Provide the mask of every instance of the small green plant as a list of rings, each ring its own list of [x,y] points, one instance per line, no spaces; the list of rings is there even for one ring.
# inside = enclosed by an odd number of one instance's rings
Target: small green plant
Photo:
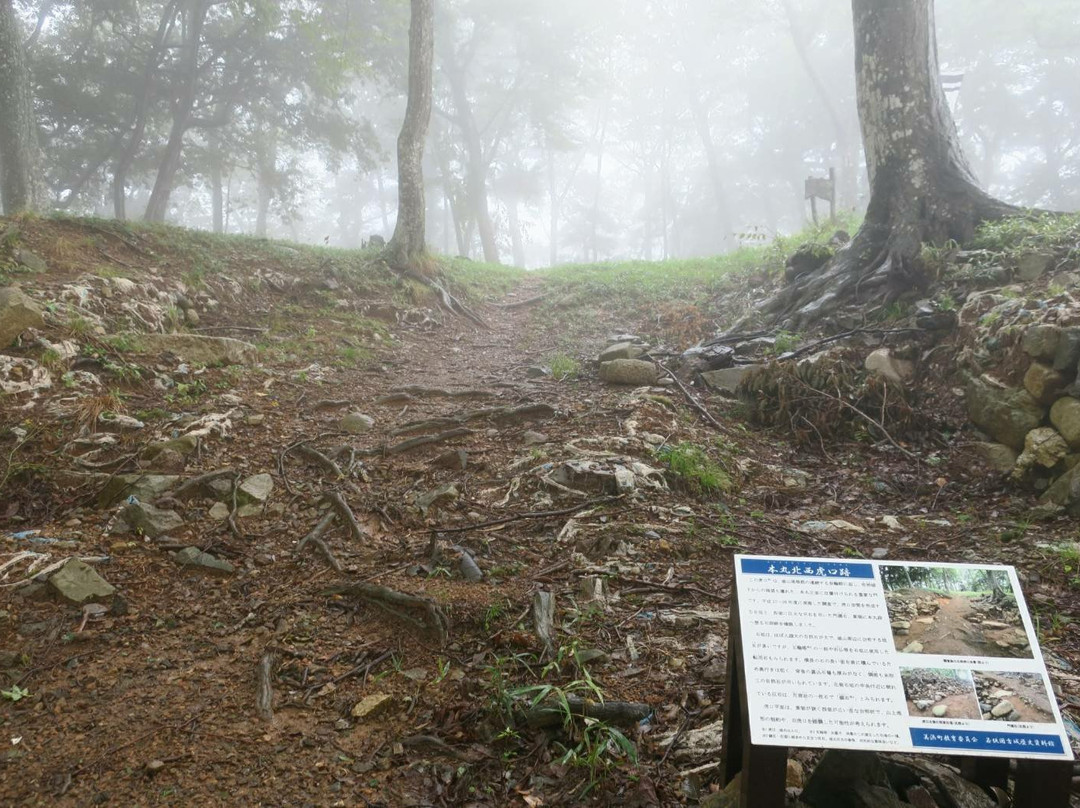
[[[781,330],[775,335],[774,342],[769,353],[777,356],[781,356],[794,350],[798,345],[802,338],[798,334]]]
[[[451,668],[451,664],[449,659],[440,658],[438,658],[436,663],[437,667],[437,673],[433,684],[438,684],[444,680],[449,675]]]
[[[662,447],[657,453],[658,458],[667,464],[670,471],[690,488],[702,494],[714,494],[728,491],[731,487],[731,477],[721,466],[710,458],[700,446],[687,441],[673,446]]]
[[[559,354],[549,359],[548,366],[553,378],[560,381],[576,378],[580,371],[579,363],[573,358],[565,354]]]
[[[937,308],[942,311],[955,311],[957,308],[957,304],[955,299],[949,292],[942,292],[936,299]]]
[[[0,696],[12,702],[17,702],[30,695],[29,691],[17,685],[13,685],[10,689],[4,690],[0,690]]]

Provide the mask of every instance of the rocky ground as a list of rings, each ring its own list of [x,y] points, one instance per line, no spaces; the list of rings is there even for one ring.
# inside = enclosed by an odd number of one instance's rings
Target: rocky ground
[[[695,309],[590,292],[587,284],[456,266],[447,277],[487,326],[445,314],[423,284],[396,278],[369,257],[96,223],[28,221],[0,224],[6,264],[0,348],[0,451],[0,721],[6,734],[0,795],[2,804],[429,805],[723,804],[714,781],[724,689],[727,608],[734,552],[1016,563],[1066,713],[1079,706],[1075,527],[1068,519],[1032,522],[1035,483],[1010,483],[981,463],[958,383],[934,369],[968,343],[963,331],[938,331],[934,345],[886,344],[889,334],[860,332],[841,346],[843,368],[866,395],[895,394],[873,419],[903,400],[923,414],[915,430],[843,416],[827,431],[828,397],[784,398],[788,423],[764,426],[740,393],[756,367],[795,366],[771,361],[790,347],[774,336],[729,339],[684,356],[683,349],[722,327],[723,295]],[[547,699],[573,706],[602,696],[609,709],[600,719],[566,725]],[[796,752],[788,783],[799,788],[816,755]],[[795,373],[775,376],[775,390],[785,391]]]

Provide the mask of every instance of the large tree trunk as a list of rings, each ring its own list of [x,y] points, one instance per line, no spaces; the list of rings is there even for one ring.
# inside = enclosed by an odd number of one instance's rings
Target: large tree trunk
[[[432,103],[432,80],[434,53],[434,0],[411,0],[411,18],[409,36],[409,85],[407,107],[402,128],[398,141],[398,216],[393,236],[387,248],[388,261],[399,267],[406,268],[415,264],[425,251],[425,205],[422,166],[425,141],[430,119]]]
[[[266,237],[269,209],[275,192],[277,173],[277,142],[276,133],[271,131],[265,139],[260,139],[256,152],[257,194],[257,214],[255,228],[255,235],[259,237]]]
[[[181,85],[174,105],[169,137],[158,170],[144,217],[148,222],[164,222],[167,211],[176,173],[179,169],[182,161],[183,140],[189,128],[198,88],[199,56],[203,27],[210,2],[206,0],[192,0],[185,12],[183,28],[183,43],[184,53],[181,76]]]
[[[689,99],[692,116],[706,156],[710,182],[716,207],[717,248],[726,253],[731,247],[732,225],[730,207],[724,185],[722,168],[713,137],[708,111],[702,101],[702,97],[697,88],[697,80],[691,79],[689,83],[690,92]]]
[[[21,28],[15,16],[11,0],[0,0],[0,200],[7,215],[38,208],[44,202],[39,191],[37,134],[29,76],[24,53]]]
[[[511,197],[505,200],[508,210],[508,215],[514,266],[525,269],[526,263],[526,256],[522,228],[519,216],[519,203],[517,198]]]
[[[922,244],[969,240],[980,222],[1009,215],[1017,210],[989,196],[978,185],[960,147],[953,119],[940,83],[934,19],[934,0],[852,0],[855,33],[858,106],[871,186],[870,200],[864,224],[851,243],[820,271],[802,276],[770,302],[764,310],[795,330],[829,314],[845,302],[884,301],[924,284],[919,258]]]

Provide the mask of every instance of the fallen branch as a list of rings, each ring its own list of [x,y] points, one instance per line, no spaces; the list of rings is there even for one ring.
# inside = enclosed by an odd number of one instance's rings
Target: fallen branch
[[[693,408],[707,420],[712,425],[721,431],[725,431],[724,427],[696,398],[691,392],[674,373],[662,363],[657,362],[657,366],[663,371],[673,380]]]
[[[502,304],[496,303],[490,304],[496,308],[511,309],[522,308],[542,301],[547,298],[547,294],[544,293],[525,300]]]
[[[353,538],[357,540],[367,538],[366,532],[358,522],[350,507],[342,494],[336,491],[332,491],[325,494],[325,498],[331,505],[339,517],[346,523]]]
[[[272,705],[273,693],[271,679],[275,662],[274,654],[267,652],[262,658],[256,669],[257,682],[256,687],[256,712],[259,718],[266,722],[273,722],[273,709]]]
[[[192,495],[210,483],[225,477],[235,476],[238,473],[232,469],[221,469],[194,477],[180,485],[171,495],[175,499],[179,500],[186,496]]]
[[[337,479],[339,479],[344,476],[340,466],[333,460],[311,445],[306,443],[303,443],[295,447],[293,451],[320,466]]]
[[[560,726],[566,723],[568,717],[584,717],[619,726],[633,726],[650,716],[654,710],[648,704],[616,701],[596,702],[576,696],[568,696],[565,704],[548,700],[522,711],[521,717],[530,728],[546,728]]]
[[[465,428],[456,428],[433,435],[427,435],[409,439],[381,449],[369,450],[368,454],[376,454],[380,453],[391,456],[402,454],[422,446],[438,443],[472,434],[473,430]]]
[[[816,352],[826,345],[862,334],[868,334],[880,336],[909,333],[924,333],[925,329],[917,328],[883,329],[866,328],[856,328],[818,340],[800,348],[777,357],[778,361],[789,361]]]
[[[415,625],[434,631],[441,642],[445,643],[448,638],[448,620],[440,608],[431,600],[400,592],[382,586],[365,583],[357,583],[332,588],[321,592],[323,596],[338,595],[357,598],[377,606]],[[405,614],[396,607],[413,610],[421,612],[426,619],[425,623]]]

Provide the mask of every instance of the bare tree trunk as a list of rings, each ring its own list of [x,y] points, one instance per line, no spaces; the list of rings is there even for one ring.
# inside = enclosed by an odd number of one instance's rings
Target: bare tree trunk
[[[556,177],[555,154],[553,150],[549,150],[547,165],[550,209],[549,256],[549,263],[553,268],[558,262],[558,250],[559,224],[561,200],[557,190]]]
[[[256,160],[257,184],[257,214],[255,228],[255,236],[266,237],[269,210],[276,186],[277,162],[277,140],[275,132],[270,132],[267,137],[258,144]]]
[[[430,119],[432,103],[432,79],[434,55],[434,0],[411,0],[411,16],[409,36],[409,86],[407,107],[401,132],[398,141],[398,185],[399,189],[398,216],[393,236],[387,248],[388,260],[400,267],[411,267],[425,253],[425,206],[422,167],[425,141]]]
[[[0,0],[0,200],[7,215],[39,208],[43,203],[38,176],[38,150],[36,126],[29,74],[24,53],[21,28],[15,15],[11,0]]]
[[[599,259],[598,254],[598,222],[599,218],[602,187],[602,181],[603,161],[607,127],[607,107],[602,113],[597,152],[597,173],[591,225],[591,239],[592,261],[596,263]]]
[[[222,149],[220,141],[216,136],[210,136],[208,143],[209,153],[213,232],[219,234],[224,233],[224,198],[221,155]]]
[[[169,137],[159,167],[144,217],[148,222],[164,222],[167,211],[176,173],[180,167],[182,159],[183,140],[188,130],[198,88],[199,56],[203,27],[210,0],[193,0],[184,12],[183,43],[185,54],[182,65],[182,84],[173,111]]]
[[[382,234],[390,233],[389,217],[385,194],[384,184],[382,175],[381,166],[377,166],[375,172],[377,194],[382,227]]]
[[[514,266],[525,269],[526,261],[524,243],[522,235],[521,224],[519,220],[518,200],[515,198],[510,198],[506,200],[507,207],[512,247]]]
[[[706,156],[710,180],[716,205],[716,222],[719,233],[719,247],[725,251],[730,247],[729,241],[732,230],[731,212],[724,185],[721,167],[712,133],[708,112],[696,87],[696,81],[691,80],[689,85],[690,89],[690,107],[694,122]]]
[[[798,329],[849,302],[884,301],[925,284],[919,258],[923,242],[969,241],[980,222],[1013,214],[1019,210],[990,197],[978,185],[960,147],[954,122],[940,83],[934,20],[934,0],[852,0],[855,30],[858,104],[872,192],[864,224],[851,243],[819,271],[802,276],[768,303],[764,313],[773,315],[789,328]]]

